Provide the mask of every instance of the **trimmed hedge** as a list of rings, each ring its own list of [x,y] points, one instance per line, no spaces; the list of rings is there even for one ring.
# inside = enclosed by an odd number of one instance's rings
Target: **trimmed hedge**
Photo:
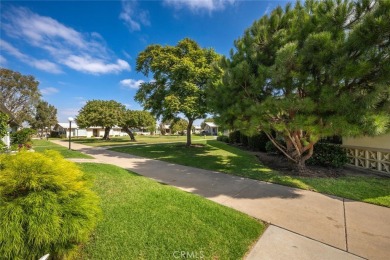
[[[223,136],[218,136],[217,139],[219,141],[226,142],[224,143],[229,143],[229,137],[227,136],[225,136],[221,135]]]
[[[229,142],[232,143],[240,143],[240,131],[237,130],[237,131],[230,132],[229,135]]]
[[[77,165],[62,158],[58,152],[48,150],[44,154],[22,151],[14,155],[4,154],[0,156],[0,256],[6,259],[38,259],[49,252],[52,259],[64,259],[71,255],[78,246],[87,240],[97,224],[100,213],[98,197],[90,189],[89,184]]]
[[[314,152],[313,156],[309,159],[307,160],[307,164],[310,165],[316,165],[330,167],[334,167],[336,168],[341,167],[347,163],[348,161],[347,155],[345,150],[339,145],[327,143],[318,143],[314,145]]]

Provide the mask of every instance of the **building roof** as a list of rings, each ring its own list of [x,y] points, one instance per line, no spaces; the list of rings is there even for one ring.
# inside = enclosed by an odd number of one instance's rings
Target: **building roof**
[[[67,129],[69,128],[69,122],[65,123],[58,123],[56,124],[62,127],[62,128]],[[103,127],[97,126],[91,126],[86,128],[81,128],[84,129],[103,129]],[[74,129],[79,128],[79,127],[76,122],[72,122],[72,126],[71,124],[72,129]],[[123,127],[117,126],[113,126],[112,129],[120,129]]]
[[[217,125],[213,122],[205,122],[205,125],[210,126],[208,127],[215,128],[219,126]]]
[[[195,130],[201,130],[201,126],[197,125],[195,125],[193,126]]]
[[[61,127],[66,129],[69,128],[69,122],[67,123],[58,123],[57,125],[61,126]],[[77,123],[73,122],[72,123],[71,127],[74,128],[78,128],[78,127]]]

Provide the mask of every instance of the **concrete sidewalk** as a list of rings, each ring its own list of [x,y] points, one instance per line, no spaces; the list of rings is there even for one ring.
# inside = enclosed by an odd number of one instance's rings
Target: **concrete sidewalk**
[[[348,200],[337,197],[239,177],[150,159],[143,158],[131,155],[73,143],[72,148],[93,156],[100,162],[119,166],[156,180],[202,196],[216,202],[230,207],[272,224],[260,239],[247,257],[249,259],[359,259],[358,256],[369,259],[389,259],[390,253],[390,209],[365,203]],[[67,142],[57,141],[52,141],[60,145],[67,146]]]

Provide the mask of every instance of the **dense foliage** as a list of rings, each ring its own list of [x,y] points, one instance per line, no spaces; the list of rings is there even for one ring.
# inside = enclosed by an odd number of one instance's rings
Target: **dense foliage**
[[[54,106],[49,104],[48,102],[41,100],[37,103],[35,114],[33,118],[30,123],[33,129],[40,130],[42,134],[44,132],[43,131],[46,127],[50,129],[52,125],[53,126],[58,122],[57,119],[57,110]]]
[[[126,110],[123,115],[120,125],[126,133],[128,133],[132,141],[136,141],[135,136],[133,132],[133,129],[146,129],[150,131],[156,128],[156,120],[151,113],[147,111],[131,110]]]
[[[124,105],[113,100],[105,101],[107,100],[90,100],[83,106],[76,117],[76,121],[79,127],[84,128],[94,126],[99,126],[105,128],[105,133],[103,137],[105,140],[109,139],[109,132],[113,126],[121,124],[124,116],[125,109]]]
[[[313,155],[307,162],[310,165],[317,165],[329,167],[341,167],[348,162],[346,151],[339,145],[327,143],[323,143],[319,142],[314,147],[315,152]]]
[[[34,76],[26,76],[8,69],[0,68],[0,101],[11,113],[13,119],[19,123],[21,123],[26,120],[31,120],[35,111],[35,107],[38,102],[40,98],[40,93],[38,88],[39,82],[35,80]]]
[[[187,38],[182,40],[175,46],[150,45],[145,50],[141,52],[137,58],[137,71],[148,77],[151,72],[153,75],[153,80],[149,82],[141,84],[135,98],[139,102],[157,118],[162,117],[162,121],[177,118],[179,114],[183,114],[188,121],[187,132],[187,145],[191,145],[191,131],[194,120],[206,117],[206,113],[210,111],[206,102],[206,89],[208,81],[217,75],[210,65],[220,58],[212,49],[201,48],[196,42]]]
[[[184,119],[179,118],[174,120],[173,119],[172,125],[171,123],[170,128],[173,134],[178,133],[181,135],[184,135],[185,132],[184,131],[188,129],[188,121]]]
[[[89,185],[85,179],[83,174],[75,164],[64,159],[56,152],[50,151],[43,154],[27,152],[20,152],[14,155],[0,155],[0,255],[6,259],[37,259],[48,253],[55,259],[62,258],[68,255],[81,243],[86,241],[96,225],[99,214],[98,200],[96,195],[89,189]]]
[[[335,135],[350,136],[383,134],[389,131],[390,115],[390,40],[390,1],[317,1],[307,0],[303,5],[298,1],[293,8],[289,3],[284,9],[279,7],[253,24],[235,44],[235,48],[230,57],[222,60],[215,70],[224,72],[223,77],[214,83],[210,91],[214,96],[210,103],[224,124],[250,134],[256,133],[260,130],[264,131],[276,147],[302,170],[305,170],[305,161],[313,155],[313,147],[321,138]],[[284,140],[285,145],[277,140]]]
[[[29,145],[30,147],[32,137],[36,132],[36,131],[30,128],[25,128],[12,133],[11,134],[11,144],[16,145]]]
[[[8,115],[0,111],[0,139],[6,135],[7,133],[9,117]]]

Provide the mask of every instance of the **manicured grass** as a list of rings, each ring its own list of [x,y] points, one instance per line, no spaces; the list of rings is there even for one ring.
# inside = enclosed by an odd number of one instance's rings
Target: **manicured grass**
[[[83,246],[78,259],[174,259],[182,251],[206,259],[241,259],[264,230],[264,224],[242,213],[220,205],[196,195],[162,184],[112,165],[85,163],[79,165],[88,176],[94,176],[94,190],[100,196],[103,218],[96,230],[90,242]]]
[[[92,159],[93,157],[74,150],[70,150],[66,147],[58,145],[46,140],[42,139],[35,139],[37,140],[33,140],[33,149],[38,152],[42,152],[45,150],[55,150],[59,152],[63,157],[68,158],[79,158]]]
[[[390,207],[390,178],[384,178],[368,176],[350,176],[335,178],[297,177],[283,175],[264,166],[259,161],[255,156],[247,152],[218,141],[208,141],[205,146],[194,147],[186,148],[185,146],[176,144],[166,144],[126,147],[118,147],[112,148],[112,150],[175,163],[200,168],[217,171],[244,177],[271,182],[298,188],[316,191],[323,193],[375,204]]]
[[[172,136],[168,135],[164,136],[163,135],[147,136],[138,135],[135,142],[130,141],[129,136],[119,137],[114,137],[109,140],[103,140],[100,138],[86,138],[72,139],[72,141],[78,143],[90,146],[114,146],[133,145],[146,144],[165,143],[169,143],[186,142],[186,136]],[[192,137],[192,141],[196,143],[201,142],[205,140],[212,140],[216,138],[212,136],[206,136],[206,137],[194,135]]]

